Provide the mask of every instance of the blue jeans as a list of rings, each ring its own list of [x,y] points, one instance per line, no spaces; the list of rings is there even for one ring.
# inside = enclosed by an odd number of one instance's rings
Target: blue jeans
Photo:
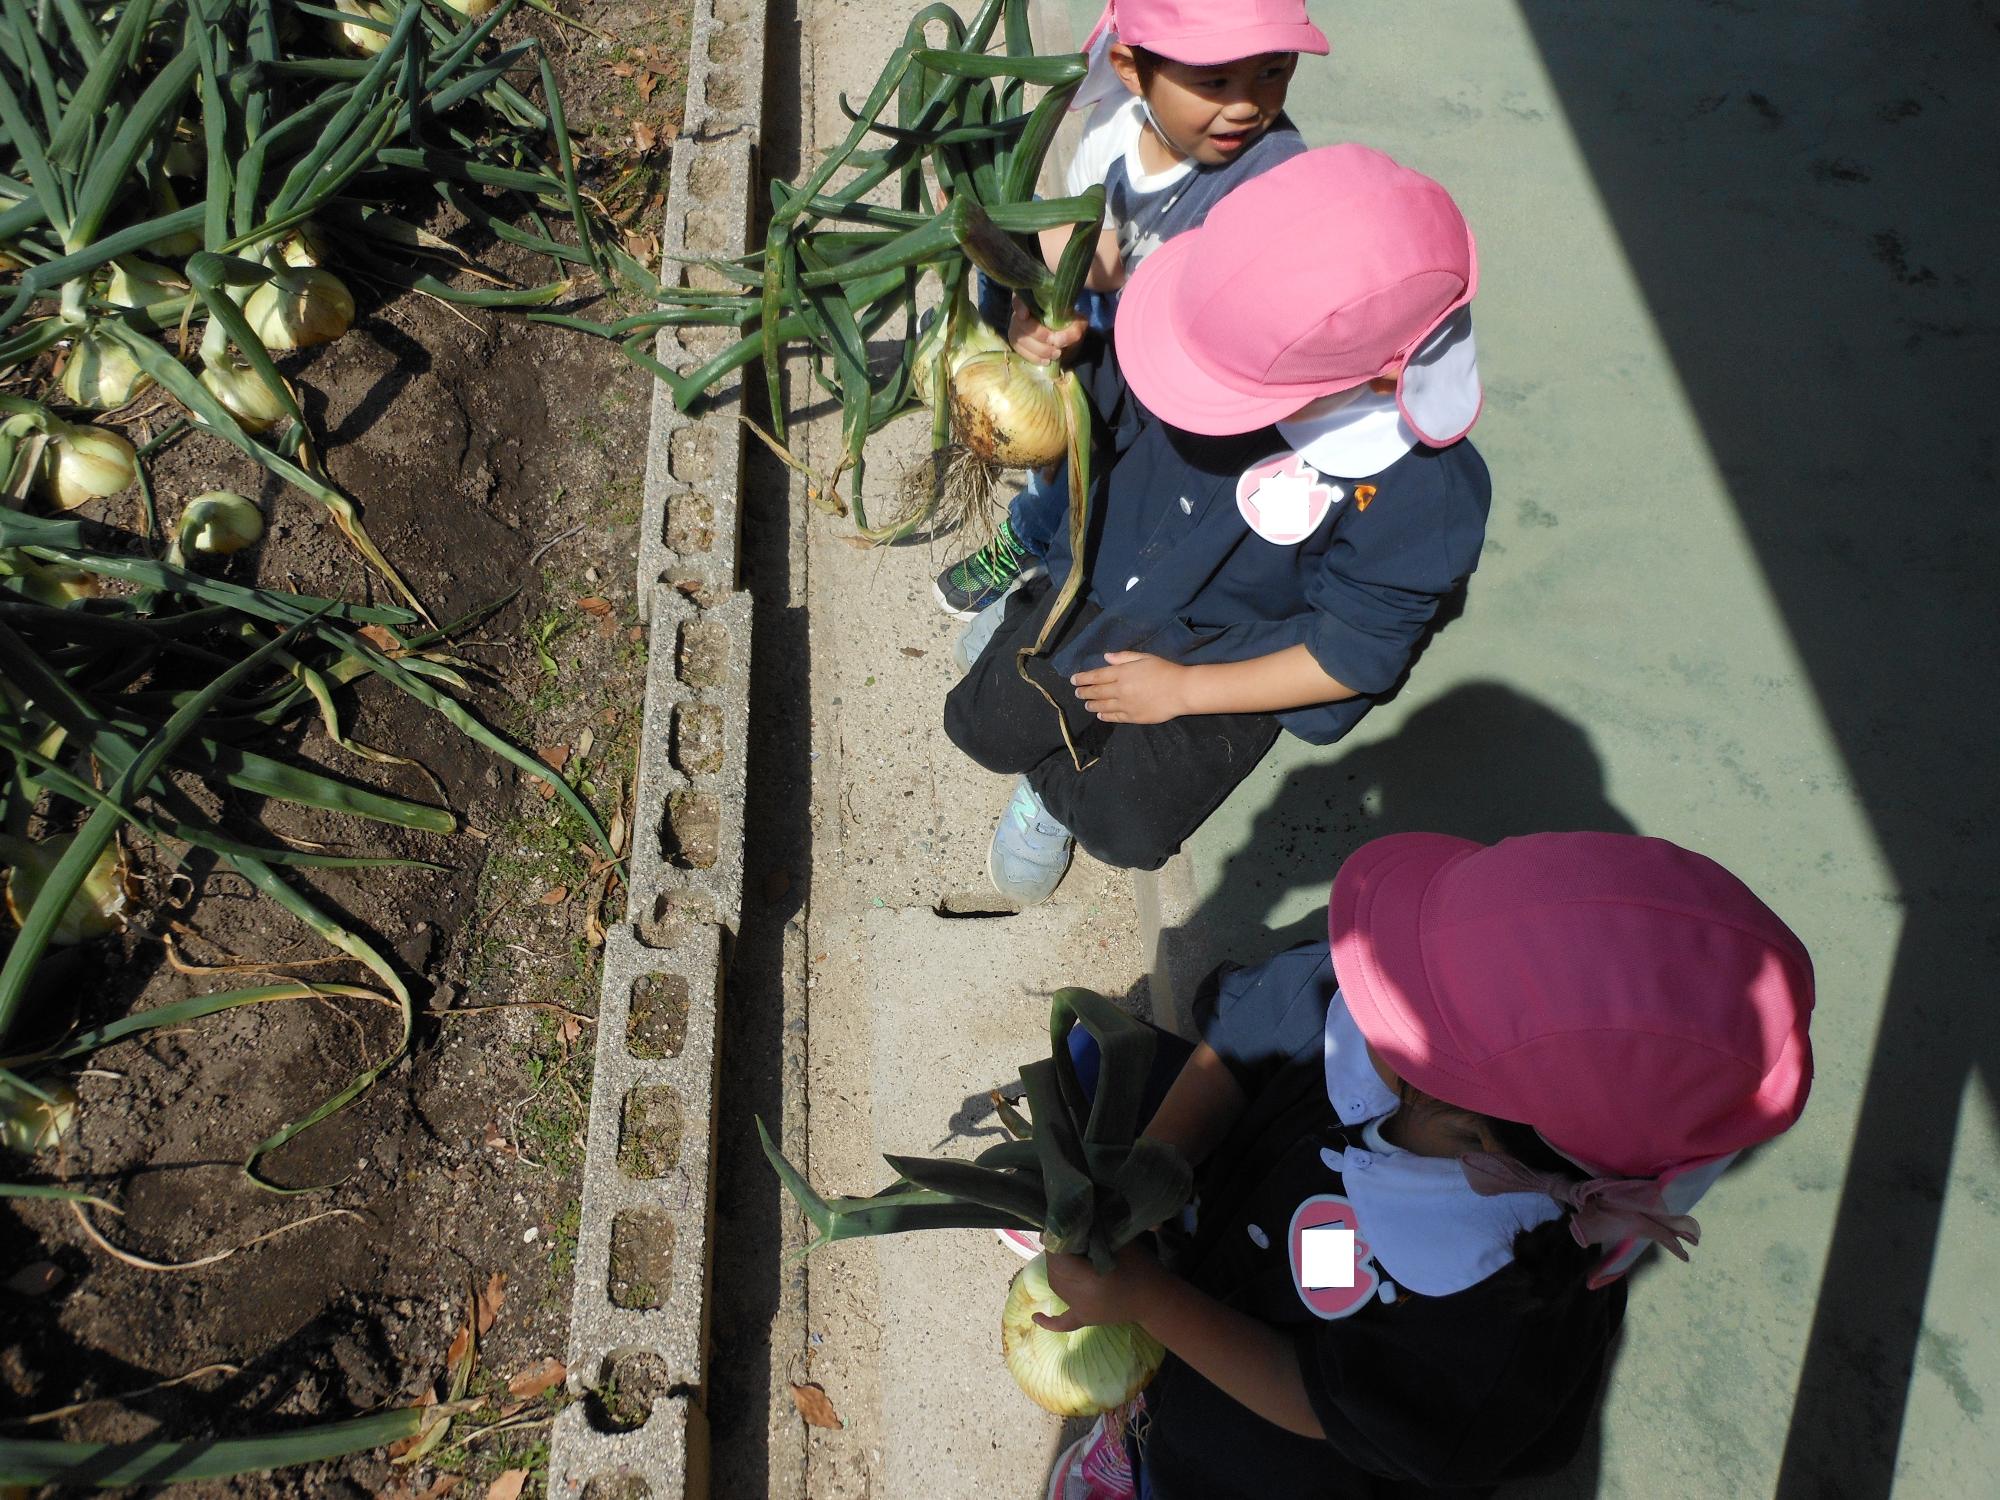
[[[1044,555],[1066,518],[1068,502],[1067,464],[1058,464],[1045,479],[1040,471],[1029,471],[1025,484],[1009,505],[1008,525],[1019,545],[1038,558]],[[1003,334],[1009,326],[1013,291],[979,273],[977,305],[983,320]],[[1078,306],[1092,330],[1108,334],[1116,311],[1117,293],[1084,292]]]

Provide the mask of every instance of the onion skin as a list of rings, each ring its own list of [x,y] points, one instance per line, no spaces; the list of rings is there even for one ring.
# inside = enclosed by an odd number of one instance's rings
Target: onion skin
[[[1066,454],[1066,431],[1062,401],[1049,368],[1003,349],[976,354],[957,363],[951,374],[953,427],[960,442],[982,457],[1007,468],[1043,468],[1060,461]]]
[[[1066,1334],[1049,1330],[1033,1322],[1036,1313],[1058,1316],[1068,1308],[1048,1285],[1045,1257],[1038,1257],[1014,1276],[1002,1316],[1002,1347],[1007,1366],[1024,1392],[1042,1408],[1062,1417],[1088,1417],[1123,1406],[1152,1380],[1164,1358],[1165,1348],[1137,1324],[1097,1325]]]

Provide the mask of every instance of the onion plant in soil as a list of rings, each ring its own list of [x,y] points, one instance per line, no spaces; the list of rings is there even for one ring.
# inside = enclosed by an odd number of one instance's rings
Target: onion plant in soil
[[[388,801],[449,810],[460,831],[366,821],[168,764],[179,818],[282,853],[399,860],[384,866],[277,865],[293,892],[368,944],[409,997],[416,1024],[407,1055],[397,986],[320,938],[215,850],[158,843],[121,816],[123,931],[41,956],[36,989],[0,1049],[31,1086],[66,1081],[78,1098],[65,1139],[0,1178],[100,1198],[109,1208],[22,1197],[0,1204],[0,1268],[8,1310],[0,1346],[0,1443],[301,1432],[406,1403],[440,1374],[473,1281],[504,1276],[505,1306],[483,1340],[473,1395],[560,1350],[589,1027],[593,933],[620,900],[596,832],[536,773],[469,739],[372,672],[331,690],[341,738],[418,764],[373,760],[334,741],[318,708],[257,730],[250,749]],[[628,787],[641,669],[625,542],[636,513],[645,379],[603,346],[401,287],[427,273],[455,292],[494,288],[457,260],[414,262],[345,225],[328,237],[366,252],[370,270],[353,274],[358,320],[338,342],[276,357],[314,437],[308,465],[280,431],[275,450],[335,492],[364,500],[369,534],[440,623],[501,603],[434,649],[467,686],[443,688],[575,787],[608,833]],[[268,535],[231,558],[184,557],[197,579],[327,598],[388,614],[340,625],[420,638],[430,627],[351,543],[322,499],[234,440],[186,426],[187,405],[162,383],[95,423],[145,449],[146,488],[92,499],[64,516],[31,499],[24,521],[97,524],[77,538],[124,561],[162,566],[184,503],[207,490],[241,492],[268,518]],[[486,272],[514,288],[547,279],[551,261],[422,195],[388,200],[395,218],[473,249]],[[285,987],[311,991],[108,1038],[96,1052],[23,1059],[203,995]],[[192,1493],[311,1493],[390,1480],[378,1451],[278,1479],[207,1480]],[[59,840],[86,822],[116,774],[93,757],[73,799],[37,797],[23,837]],[[625,85],[607,71],[576,91],[580,138],[611,152],[626,134]],[[258,1164],[285,1197],[254,1185],[241,1168],[258,1144],[378,1067],[376,1086]],[[170,696],[198,690],[212,639],[195,632],[127,686]],[[430,1455],[471,1476],[531,1458],[538,1428]],[[685,24],[638,6],[593,14],[645,48],[682,56]],[[9,368],[8,390],[76,421],[53,366],[59,346]],[[642,210],[665,163],[604,159],[600,185],[631,170]],[[311,1220],[198,1270],[162,1273],[134,1263],[185,1264]],[[131,1261],[108,1256],[74,1217],[79,1208]],[[151,585],[127,577],[104,591],[128,603]],[[180,592],[161,593],[162,615],[197,608]],[[346,1432],[345,1446],[380,1447],[384,1431]],[[80,657],[70,642],[45,651],[67,672]],[[538,234],[532,214],[505,223]]]

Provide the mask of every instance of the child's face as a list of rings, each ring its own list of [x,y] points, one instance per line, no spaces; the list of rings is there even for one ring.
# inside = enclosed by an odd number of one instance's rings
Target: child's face
[[[1161,58],[1144,81],[1130,47],[1118,45],[1111,49],[1112,63],[1128,90],[1143,97],[1168,145],[1181,154],[1209,167],[1233,160],[1271,126],[1283,108],[1288,86],[1297,62],[1297,53],[1268,53],[1224,64],[1199,67]]]

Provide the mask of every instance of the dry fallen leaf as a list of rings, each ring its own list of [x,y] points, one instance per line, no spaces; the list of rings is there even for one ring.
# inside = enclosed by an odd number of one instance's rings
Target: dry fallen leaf
[[[573,1043],[579,1039],[582,1031],[582,1020],[574,1015],[565,1017],[559,1026],[559,1037],[565,1043]]]
[[[539,899],[541,905],[548,906],[558,905],[567,900],[569,895],[569,888],[565,885],[558,885],[548,890]]]
[[[505,1301],[507,1276],[502,1272],[494,1272],[477,1299],[477,1331],[481,1336],[489,1331]]]
[[[612,612],[613,607],[610,601],[600,596],[587,596],[578,599],[577,603],[579,608],[594,616],[603,616]]]
[[[641,153],[649,153],[657,143],[658,134],[655,128],[643,120],[635,119],[632,123],[632,131],[634,144]]]
[[[485,1500],[519,1500],[528,1479],[528,1471],[524,1469],[511,1469],[504,1472],[490,1484]]]
[[[544,781],[537,781],[535,790],[542,800],[553,800],[557,793],[553,785]]]
[[[899,649],[903,655],[912,659],[923,658],[927,653],[924,649],[905,646]]]
[[[644,629],[638,626],[634,626],[627,629],[626,634],[626,639],[635,643],[644,639]],[[607,717],[606,723],[616,722],[614,718]],[[607,710],[607,715],[612,711]]]
[[[594,730],[587,726],[580,732],[576,746],[576,756],[580,759],[587,757],[595,743],[595,737]]]
[[[467,1356],[470,1351],[473,1335],[469,1325],[461,1325],[447,1351],[446,1364],[448,1368],[456,1368]]]
[[[551,769],[559,773],[564,770],[570,757],[571,751],[567,745],[558,745],[537,750],[537,757]]]
[[[650,69],[638,75],[637,88],[642,100],[649,101],[657,86],[657,77]]]
[[[383,626],[375,624],[360,626],[357,633],[382,652],[392,652],[400,649],[393,635]]]
[[[425,1493],[421,1500],[440,1500],[464,1482],[464,1475],[447,1473],[441,1475]]]
[[[550,1356],[522,1370],[509,1380],[507,1388],[511,1395],[525,1399],[537,1397],[564,1380],[567,1372],[563,1361]]]
[[[815,1382],[804,1384],[794,1383],[790,1384],[790,1392],[802,1418],[810,1425],[825,1428],[842,1429],[844,1424],[822,1386]]]

